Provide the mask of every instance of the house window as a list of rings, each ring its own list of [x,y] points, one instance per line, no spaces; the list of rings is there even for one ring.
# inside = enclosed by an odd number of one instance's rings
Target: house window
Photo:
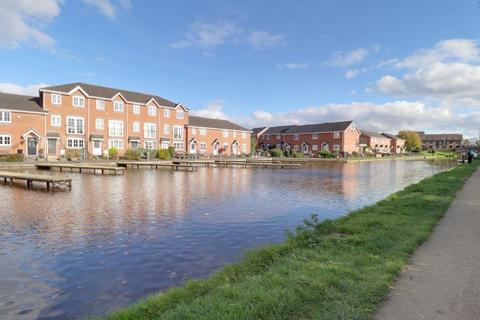
[[[124,110],[124,103],[121,101],[115,101],[113,106],[113,110],[116,112],[123,112]]]
[[[227,138],[229,134],[227,130],[224,130],[223,133],[223,137],[226,138]]]
[[[61,103],[61,95],[57,94],[52,94],[51,97],[51,103],[54,105],[60,105]]]
[[[183,127],[178,126],[174,126],[173,129],[173,134],[174,132],[173,138],[176,139],[183,139]]]
[[[300,150],[299,145],[294,145],[294,150],[298,152]]]
[[[11,121],[11,112],[7,111],[1,111],[0,114],[0,123],[10,123]]]
[[[96,119],[96,129],[103,130],[104,128],[104,119]]]
[[[247,144],[243,143],[242,146],[242,153],[245,153],[243,154],[247,153]]]
[[[84,118],[78,117],[67,117],[67,133],[70,134],[84,134]]]
[[[51,115],[51,126],[54,127],[60,127],[61,125],[61,116],[59,115]]]
[[[281,135],[277,134],[276,137],[277,140],[280,140],[281,139]]]
[[[133,107],[133,113],[136,114],[140,114],[140,105],[136,104],[134,104]]]
[[[183,151],[184,147],[183,149],[183,142],[175,142],[174,141],[173,146],[176,152],[177,151]]]
[[[340,145],[336,144],[333,145],[333,150],[337,151],[340,150]]]
[[[200,145],[200,150],[201,152],[205,152],[206,150],[206,144],[205,142],[201,142]]]
[[[123,140],[119,139],[110,139],[109,142],[109,148],[123,149]]]
[[[246,139],[247,137],[247,133],[246,132],[242,132],[242,139]]]
[[[156,149],[156,143],[152,141],[145,141],[145,149]]]
[[[133,122],[133,131],[136,132],[140,132],[140,122]]]
[[[340,132],[334,132],[333,134],[333,138],[336,139],[340,138]]]
[[[76,107],[84,107],[85,101],[84,97],[80,96],[73,96],[73,106]]]
[[[151,116],[156,116],[157,114],[157,110],[156,106],[148,106],[148,115]]]
[[[109,123],[109,136],[114,137],[122,137],[123,135],[123,121],[114,120],[110,120]]]
[[[196,128],[192,128],[192,135],[196,135]]]
[[[164,124],[164,133],[165,133],[169,134],[170,132],[170,125],[168,124]]]
[[[131,140],[130,143],[131,148],[135,150],[137,150],[140,146],[140,142],[137,140]]]
[[[156,138],[156,124],[146,123],[144,125],[144,138]]]
[[[161,143],[161,149],[168,149],[169,147],[169,143],[164,141],[164,142]]]
[[[75,138],[68,138],[67,141],[67,148],[79,149],[84,148],[84,141],[83,139]]]
[[[207,129],[205,128],[201,128],[200,131],[200,135],[204,136],[207,135]]]
[[[294,140],[299,140],[299,135],[297,134],[294,135]]]
[[[166,118],[170,118],[170,110],[168,109],[164,109],[164,117]]]
[[[226,151],[228,150],[228,145],[229,144],[225,143],[223,145],[223,150]]]
[[[10,146],[11,144],[11,136],[7,135],[0,135],[0,146]]]
[[[312,151],[318,151],[318,145],[312,145]]]
[[[314,133],[316,134],[312,134],[312,139],[317,140],[319,137],[318,133]]]
[[[97,99],[96,102],[96,109],[100,110],[104,110],[105,108],[105,101],[103,100]]]
[[[184,117],[184,111],[182,110],[177,110],[176,113],[176,118],[179,119],[183,119]]]
[[[267,140],[270,140],[270,135],[265,135],[265,139]]]

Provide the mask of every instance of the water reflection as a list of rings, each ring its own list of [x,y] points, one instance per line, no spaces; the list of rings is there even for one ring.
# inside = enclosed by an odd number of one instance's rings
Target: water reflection
[[[73,191],[51,194],[40,190],[27,191],[22,188],[0,187],[0,220],[0,318],[22,319],[79,317],[104,314],[154,292],[182,282],[190,277],[204,277],[225,263],[237,260],[243,250],[265,243],[283,240],[285,229],[292,229],[313,212],[324,218],[332,218],[381,199],[385,196],[425,177],[454,165],[450,162],[404,161],[379,161],[373,162],[340,164],[328,163],[307,166],[300,170],[284,170],[201,168],[196,172],[174,172],[166,170],[128,170],[126,175],[105,177],[72,173]]]

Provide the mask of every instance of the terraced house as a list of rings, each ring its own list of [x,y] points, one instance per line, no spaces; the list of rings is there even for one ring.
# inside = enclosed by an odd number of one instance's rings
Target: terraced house
[[[220,155],[237,156],[250,153],[251,135],[251,131],[238,125],[226,120],[206,118],[194,116],[190,116],[187,128],[188,153],[192,155]]]
[[[256,128],[252,131],[257,133],[257,147],[264,149],[275,147],[287,151],[293,148],[296,152],[301,152],[305,154],[316,154],[321,151],[328,151],[334,153],[351,154],[355,152],[359,152],[359,141],[360,133],[354,121],[344,121],[340,122],[333,122],[302,125],[295,125],[272,127]]]
[[[101,155],[110,148],[115,147],[122,153],[129,148],[135,149],[142,148],[151,149],[168,148],[171,144],[177,152],[185,152],[185,126],[188,122],[188,116],[189,110],[180,103],[176,103],[155,95],[82,83],[71,83],[62,85],[48,87],[40,89],[40,102],[43,109],[49,113],[46,128],[47,156],[52,157],[57,157],[65,153],[67,149],[75,149],[86,150],[89,155]]]
[[[391,146],[392,139],[380,133],[375,132],[371,131],[361,130],[360,145],[362,149],[362,153],[364,153],[368,147],[371,151],[376,154],[388,154],[392,153]]]

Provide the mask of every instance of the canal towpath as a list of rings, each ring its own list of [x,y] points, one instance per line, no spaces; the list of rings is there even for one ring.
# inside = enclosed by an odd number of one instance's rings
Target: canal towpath
[[[375,319],[380,320],[440,320],[444,319],[453,320],[459,320],[480,319],[480,264],[480,198],[477,193],[480,188],[480,169],[476,170],[458,193],[457,197],[429,239],[415,252],[407,265],[401,273],[387,299],[377,312]]]

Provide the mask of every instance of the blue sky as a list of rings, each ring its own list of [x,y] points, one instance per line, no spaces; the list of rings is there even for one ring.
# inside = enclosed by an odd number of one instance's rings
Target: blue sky
[[[480,128],[480,55],[479,36],[480,6],[476,0],[410,1],[199,1],[73,0],[0,1],[0,91],[29,93],[41,86],[80,81],[158,94],[172,100],[182,102],[199,115],[228,118],[247,126],[330,121],[352,119],[368,129],[390,131],[406,128],[434,131],[459,131],[469,136],[478,136]]]

